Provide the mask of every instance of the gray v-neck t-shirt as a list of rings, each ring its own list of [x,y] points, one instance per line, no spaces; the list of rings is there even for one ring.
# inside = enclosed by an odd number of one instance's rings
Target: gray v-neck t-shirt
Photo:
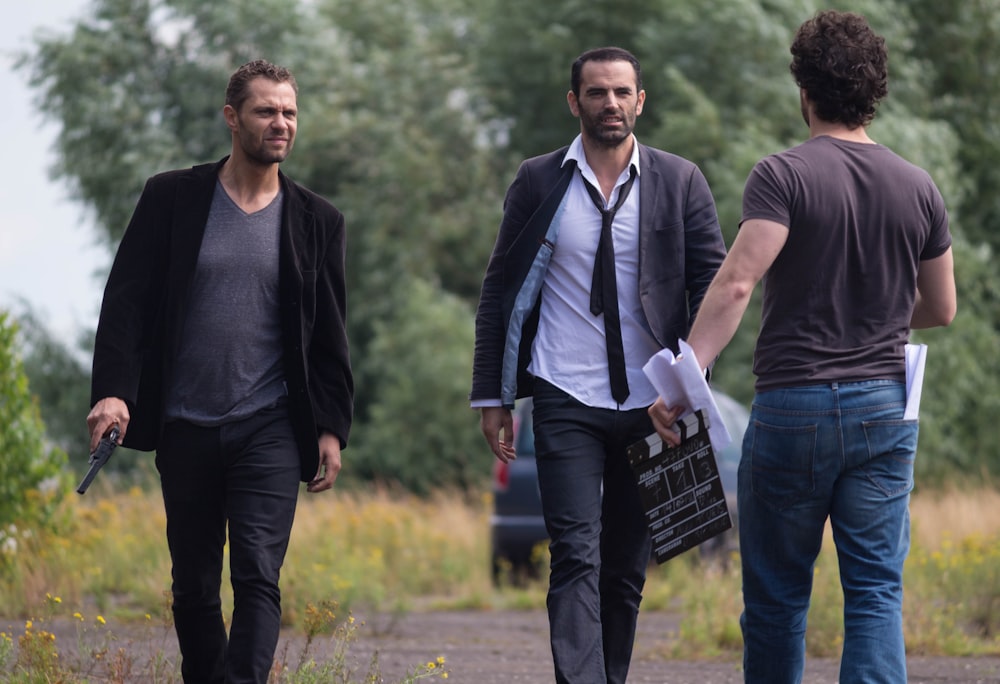
[[[245,418],[272,404],[285,394],[279,305],[279,253],[282,207],[281,193],[266,207],[251,214],[244,212],[229,196],[220,183],[216,188],[200,249],[166,408],[167,419],[180,419],[204,426],[216,426]]]

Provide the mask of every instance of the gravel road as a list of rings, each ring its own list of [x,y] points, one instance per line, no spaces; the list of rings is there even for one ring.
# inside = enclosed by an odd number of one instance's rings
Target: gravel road
[[[411,667],[443,655],[450,672],[449,682],[464,684],[549,684],[553,683],[546,616],[540,611],[460,611],[456,612],[414,612],[403,617],[389,628],[377,618],[369,621],[358,635],[368,632],[352,648],[364,655],[376,650],[387,682],[396,681]],[[669,635],[678,629],[678,615],[658,612],[641,613],[629,682],[667,684],[725,684],[743,682],[738,654],[725,660],[711,662],[667,660],[661,655],[668,650]],[[910,682],[1000,683],[1000,657],[978,658],[939,658],[911,657],[908,661]],[[809,659],[803,684],[833,684],[837,681],[838,661],[826,659]]]
[[[444,655],[449,673],[448,684],[551,684],[553,680],[546,616],[543,611],[469,610],[465,611],[416,611],[398,617],[354,615],[359,624],[355,641],[348,646],[348,662],[364,672],[372,654],[376,652],[386,684],[396,684],[416,667]],[[678,615],[660,612],[641,612],[629,683],[670,684],[726,684],[742,682],[739,655],[713,661],[665,659],[671,634],[678,630]],[[975,658],[909,657],[909,681],[915,683],[1000,683],[1000,656]],[[176,662],[177,650],[172,631],[109,624],[118,645],[126,648],[137,660],[145,663],[149,653],[157,653]],[[827,659],[809,659],[803,684],[834,684],[837,680],[838,661]],[[61,649],[73,650],[79,625],[68,619],[44,626],[55,634]],[[305,638],[290,631],[281,635],[277,656],[294,666]],[[310,654],[321,663],[335,644],[330,638],[319,638],[312,644]],[[148,684],[148,674],[127,681]],[[68,652],[61,654],[61,659],[74,655]]]

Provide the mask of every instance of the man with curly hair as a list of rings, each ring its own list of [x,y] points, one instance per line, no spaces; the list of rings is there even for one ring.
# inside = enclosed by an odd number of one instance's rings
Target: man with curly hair
[[[944,202],[930,175],[871,139],[867,133],[878,103],[887,93],[887,52],[884,42],[858,14],[823,11],[804,23],[793,38],[791,71],[800,90],[801,111],[810,133],[807,142],[759,161],[746,181],[740,232],[707,293],[688,340],[701,363],[715,358],[735,333],[757,281],[763,280],[762,322],[755,352],[756,393],[739,471],[738,502],[744,606],[742,618],[745,681],[773,684],[800,682],[804,670],[806,625],[815,563],[829,519],[838,553],[844,598],[844,642],[839,682],[903,682],[907,681],[902,623],[902,573],[909,546],[909,503],[918,433],[917,420],[903,418],[906,400],[904,348],[912,329],[949,325],[957,309],[948,218]],[[664,440],[678,441],[670,427],[683,407],[667,407],[661,398],[649,411]]]

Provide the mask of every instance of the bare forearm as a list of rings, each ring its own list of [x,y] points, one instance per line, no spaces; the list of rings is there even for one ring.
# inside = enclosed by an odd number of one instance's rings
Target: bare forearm
[[[752,219],[744,222],[733,245],[708,290],[697,315],[688,340],[700,364],[706,366],[716,358],[731,340],[739,326],[755,287],[778,255],[787,239],[788,228],[772,221]]]
[[[917,276],[917,290],[910,324],[911,328],[918,329],[949,325],[955,317],[957,309],[957,301],[952,251],[950,247],[944,254],[937,258],[921,262]]]
[[[706,368],[722,351],[731,340],[739,326],[753,290],[753,284],[746,285],[733,282],[725,282],[717,279],[709,288],[687,340],[700,364]]]

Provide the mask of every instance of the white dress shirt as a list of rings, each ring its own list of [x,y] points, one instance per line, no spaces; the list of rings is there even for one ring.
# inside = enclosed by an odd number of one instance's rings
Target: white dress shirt
[[[601,232],[601,216],[584,184],[585,179],[599,189],[599,184],[585,157],[581,136],[576,136],[563,161],[575,160],[580,172],[575,174],[569,185],[553,254],[542,287],[539,325],[532,347],[532,359],[528,369],[534,376],[549,382],[588,406],[623,410],[646,407],[655,401],[657,394],[641,368],[660,348],[646,322],[639,297],[639,212],[641,188],[638,145],[633,135],[633,150],[630,164],[619,177],[607,206],[613,207],[623,184],[628,180],[631,165],[636,167],[637,178],[629,195],[616,214],[612,225],[619,307],[630,395],[620,407],[611,395],[603,316],[594,316],[590,311],[590,295],[595,255]]]

